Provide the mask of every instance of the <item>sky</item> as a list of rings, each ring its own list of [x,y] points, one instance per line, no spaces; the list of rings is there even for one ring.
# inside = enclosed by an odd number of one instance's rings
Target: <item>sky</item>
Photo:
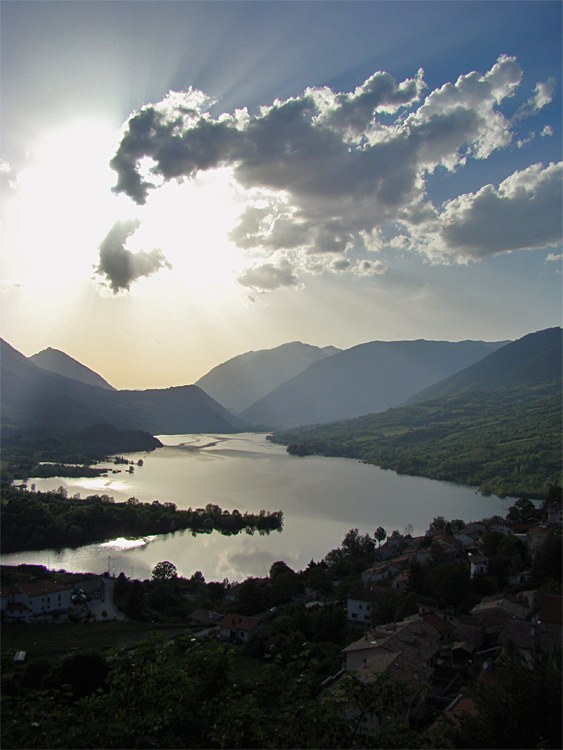
[[[0,7],[1,336],[27,357],[47,347],[58,348],[99,373],[116,388],[159,388],[192,383],[215,366],[239,354],[294,341],[345,348],[371,340],[506,340],[561,323],[562,301],[562,7],[560,2],[369,1],[361,2],[219,2],[2,0]]]

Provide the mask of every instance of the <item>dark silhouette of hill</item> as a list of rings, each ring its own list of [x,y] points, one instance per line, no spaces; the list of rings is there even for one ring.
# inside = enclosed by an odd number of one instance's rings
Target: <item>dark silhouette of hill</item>
[[[79,362],[62,351],[49,347],[29,357],[32,362],[43,369],[86,384],[100,387],[112,390],[117,390],[94,371]]]
[[[479,362],[419,393],[407,404],[379,413],[312,427],[299,427],[274,436],[274,441],[289,444],[288,452],[300,456],[315,454],[356,458],[397,472],[479,487],[482,492],[502,496],[544,498],[550,486],[560,486],[562,467],[562,442],[561,419],[562,397],[562,330],[554,327],[528,335],[499,349]]]
[[[561,327],[554,327],[527,335],[502,347],[475,364],[419,392],[405,402],[405,404],[415,404],[432,399],[442,399],[472,390],[495,390],[514,387],[529,388],[554,382],[561,382],[562,374],[563,333]]]
[[[110,424],[119,429],[145,430],[153,434],[203,432],[213,431],[236,432],[245,426],[241,420],[235,417],[197,386],[189,385],[163,389],[153,389],[142,391],[116,391],[90,385],[41,369],[4,341],[0,339],[2,424],[4,433],[20,429],[51,429],[57,431],[74,431],[102,423]]]
[[[274,348],[248,352],[237,356],[215,367],[195,383],[232,412],[239,413],[284,382],[300,373],[313,363],[342,351],[332,346],[321,348],[295,341]]]
[[[507,342],[464,341],[456,342],[416,340],[387,342],[375,341],[356,346],[310,365],[305,371],[281,385],[241,413],[241,417],[250,423],[266,425],[274,429],[286,429],[298,425],[323,423],[383,411],[389,407],[398,405],[424,388],[480,360]]]
[[[149,435],[146,431],[134,430],[119,430],[110,424],[97,424],[81,429],[75,436],[76,443],[83,445],[91,452],[97,452],[102,454],[106,452],[114,453],[119,452],[132,452],[152,450],[158,447],[162,447],[162,443],[156,438]]]

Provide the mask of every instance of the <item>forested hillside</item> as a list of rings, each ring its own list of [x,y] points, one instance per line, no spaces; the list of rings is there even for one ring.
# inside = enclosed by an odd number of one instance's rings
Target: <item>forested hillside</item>
[[[562,432],[561,428],[562,384],[561,360],[562,328],[552,328],[527,335],[495,351],[477,363],[423,391],[404,406],[381,413],[312,428],[299,428],[273,436],[276,442],[289,443],[288,452],[303,456],[311,453],[357,458],[397,472],[476,486],[485,494],[544,498],[550,485],[561,486],[562,464]]]
[[[560,484],[562,463],[561,416],[561,388],[556,386],[543,386],[531,390],[519,389],[485,393],[477,391],[440,400],[430,400],[419,405],[390,409],[386,412],[310,429],[299,429],[277,434],[274,438],[275,442],[289,443],[288,452],[304,455],[308,453],[358,458],[381,467],[403,473],[478,487],[482,493],[501,496],[543,498],[549,486]]]

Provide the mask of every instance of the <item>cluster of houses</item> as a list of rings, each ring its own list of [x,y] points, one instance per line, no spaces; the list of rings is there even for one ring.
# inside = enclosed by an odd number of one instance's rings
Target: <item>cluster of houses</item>
[[[491,531],[519,538],[526,546],[532,559],[554,531],[560,533],[562,518],[561,505],[555,504],[550,507],[548,522],[542,525],[536,518],[524,523],[499,522],[493,525],[480,522],[466,524],[460,533],[448,533],[443,528],[419,537],[394,533],[374,553],[374,564],[361,574],[363,587],[349,590],[346,605],[348,622],[365,626],[364,636],[342,650],[343,666],[339,673],[326,681],[326,688],[337,692],[340,681],[348,673],[356,673],[366,683],[382,674],[392,681],[400,681],[409,691],[408,707],[403,718],[416,724],[425,720],[430,700],[454,714],[475,709],[459,680],[459,665],[487,663],[482,679],[492,679],[491,660],[507,640],[514,642],[526,658],[530,660],[535,643],[550,651],[562,643],[562,597],[524,588],[533,575],[528,569],[510,576],[507,592],[485,597],[466,614],[419,603],[417,612],[400,621],[383,624],[383,608],[397,602],[409,592],[409,574],[415,562],[424,565],[433,562],[467,564],[471,577],[487,575],[489,561],[482,551],[482,538]],[[51,580],[37,580],[9,585],[1,591],[2,620],[45,621],[67,615],[75,607],[83,606],[88,596],[98,596],[101,578],[81,584],[59,584]],[[231,613],[224,615],[197,609],[191,616],[194,623],[218,631],[223,641],[246,644],[262,625],[261,615],[252,617]],[[309,592],[312,600],[306,606],[323,604],[314,600],[314,592]],[[372,717],[372,729],[377,731],[377,717]]]
[[[561,525],[561,507],[556,506],[544,527],[535,518],[526,524],[505,522],[489,525],[480,522],[466,524],[462,532],[449,534],[442,530],[413,538],[396,533],[375,551],[376,563],[362,573],[363,588],[352,589],[347,596],[347,615],[349,622],[366,626],[364,636],[343,649],[343,669],[327,681],[327,688],[337,694],[340,681],[347,673],[354,672],[366,683],[383,674],[392,681],[401,681],[409,691],[408,707],[403,718],[416,725],[424,722],[430,704],[455,712],[474,710],[474,705],[460,682],[461,666],[470,662],[477,665],[486,664],[482,680],[492,679],[492,661],[504,642],[511,638],[528,660],[536,643],[549,650],[562,644],[562,597],[548,594],[540,598],[537,590],[521,590],[532,575],[528,569],[509,577],[509,592],[485,597],[469,613],[464,614],[423,604],[418,604],[418,612],[401,621],[377,625],[379,610],[407,595],[409,570],[414,562],[425,564],[437,559],[441,562],[468,564],[471,578],[487,574],[488,560],[481,550],[482,537],[491,530],[522,539],[533,558],[553,530],[554,525]],[[223,639],[231,642],[246,643],[261,625],[260,617],[246,617],[232,613],[225,616],[217,615],[214,621]],[[376,731],[378,719],[372,715],[370,729]]]

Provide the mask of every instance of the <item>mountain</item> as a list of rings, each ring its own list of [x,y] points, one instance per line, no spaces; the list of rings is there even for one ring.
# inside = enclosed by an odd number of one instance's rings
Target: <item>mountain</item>
[[[561,419],[562,397],[562,329],[556,328],[531,334],[509,344],[459,373],[416,396],[417,403],[391,408],[384,412],[316,427],[297,428],[274,436],[274,441],[289,444],[288,452],[298,455],[317,454],[355,458],[400,473],[459,483],[477,487],[484,493],[502,496],[544,498],[550,486],[560,486],[562,471],[562,442]]]
[[[46,370],[78,381],[87,384],[113,390],[117,390],[95,372],[63,352],[49,347],[33,355],[29,358],[34,364]]]
[[[405,404],[414,404],[433,399],[445,398],[472,390],[495,390],[516,387],[530,388],[552,382],[561,382],[562,372],[562,330],[559,326],[529,334],[504,346],[475,364],[419,392],[405,402]]]
[[[480,360],[507,342],[464,341],[456,342],[416,340],[387,342],[375,341],[356,346],[314,363],[303,372],[282,384],[239,414],[245,421],[255,424],[262,424],[275,429],[286,429],[297,425],[323,423],[383,411],[389,407],[398,405],[424,388]]]
[[[295,341],[274,348],[248,352],[237,356],[215,367],[195,383],[232,412],[239,413],[282,383],[300,373],[313,363],[342,351],[332,346],[321,348]]]
[[[119,429],[145,430],[153,434],[203,432],[236,432],[247,426],[195,385],[140,391],[117,391],[90,385],[41,369],[4,341],[0,340],[2,425],[4,438],[16,430],[53,430],[57,432],[73,431],[102,423],[110,424]]]

